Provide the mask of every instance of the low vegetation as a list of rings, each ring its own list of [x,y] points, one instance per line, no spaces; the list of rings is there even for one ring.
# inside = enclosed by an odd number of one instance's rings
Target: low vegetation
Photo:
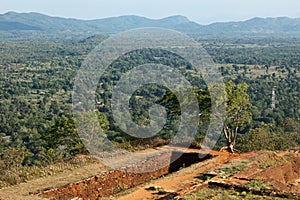
[[[107,36],[95,36],[81,40],[0,42],[0,70],[0,174],[1,186],[22,182],[34,177],[45,175],[43,170],[58,163],[64,163],[79,154],[89,154],[77,134],[72,115],[72,91],[76,73],[87,54]],[[219,150],[222,146],[230,146],[234,144],[236,149],[242,152],[257,150],[265,150],[280,151],[299,148],[300,142],[300,106],[299,102],[300,90],[300,60],[300,37],[284,38],[278,36],[270,38],[245,37],[241,38],[207,39],[202,41],[205,48],[217,64],[224,78],[225,83],[232,89],[228,100],[229,104],[225,129],[233,134],[221,138],[215,148]],[[166,88],[149,85],[142,88],[134,93],[133,97],[144,96],[144,98],[131,98],[132,118],[137,124],[146,125],[150,122],[148,108],[157,103],[165,107],[168,115],[164,129],[155,137],[143,140],[132,137],[122,131],[114,122],[110,107],[111,91],[122,75],[130,70],[135,66],[150,62],[164,64],[180,71],[193,86],[196,95],[199,101],[200,114],[199,127],[193,146],[200,146],[210,123],[211,98],[207,86],[200,77],[195,77],[195,69],[188,63],[180,57],[165,51],[144,49],[128,53],[114,62],[100,80],[95,96],[95,103],[99,121],[108,139],[118,146],[132,151],[167,144],[178,130],[178,126],[181,116],[181,109],[174,93]],[[271,105],[272,88],[276,91],[275,103],[276,108],[272,110]],[[241,102],[245,103],[243,109],[243,120],[236,120],[241,118],[239,110]],[[232,95],[242,92],[244,98],[240,99],[238,95]],[[235,115],[230,111],[237,111]]]
[[[0,173],[0,188],[10,186],[24,182],[26,182],[33,179],[51,176],[67,171],[76,169],[89,164],[97,162],[93,156],[77,156],[73,158],[68,160],[65,160],[44,166],[19,166],[19,168],[15,168],[11,165],[5,166],[7,167],[1,166]]]
[[[254,200],[278,200],[291,199],[289,198],[285,198],[273,197],[265,196],[255,195],[250,192],[248,192],[242,191],[242,192],[231,189],[227,190],[227,189],[218,188],[212,187],[214,188],[205,188],[200,191],[197,193],[186,196],[185,197],[184,199],[189,200],[208,200],[206,199],[215,200],[225,200],[223,199],[230,200],[237,200],[241,199]]]
[[[241,171],[247,167],[247,162],[242,162],[242,163],[236,166],[226,168],[222,168],[218,170],[218,173],[222,175],[219,177],[223,178],[227,178],[232,175],[236,173]]]

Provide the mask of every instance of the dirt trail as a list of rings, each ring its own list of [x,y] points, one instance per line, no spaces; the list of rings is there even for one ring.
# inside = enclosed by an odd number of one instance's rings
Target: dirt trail
[[[182,168],[188,167],[195,163],[200,162],[207,159],[211,159],[212,155],[207,152],[200,152],[196,149],[188,149],[171,146],[165,146],[159,148],[142,151],[132,155],[122,155],[114,158],[114,162],[118,161],[120,163],[116,163],[122,168],[112,169],[108,171],[78,182],[66,185],[62,187],[56,188],[42,192],[40,195],[47,198],[64,199],[76,198],[89,199],[95,199],[102,198],[106,196],[114,194],[123,190],[133,188],[140,185],[174,172],[178,171]],[[199,159],[199,153],[203,156]],[[126,163],[126,166],[121,164]],[[133,162],[127,162],[129,161],[135,161]]]
[[[231,160],[244,158],[248,158],[256,155],[256,153],[252,153],[240,155],[236,154],[231,154],[224,152],[211,151],[209,152],[202,152],[198,150],[188,149],[189,153],[194,151],[200,153],[209,153],[215,157],[212,158],[199,163],[195,164],[190,167],[186,168],[160,179],[152,181],[151,183],[147,183],[135,189],[128,194],[116,197],[118,200],[123,200],[159,199],[166,194],[163,193],[174,192],[180,195],[183,195],[190,192],[194,189],[199,190],[199,183],[196,177],[200,174],[205,171],[219,166]],[[163,188],[163,192],[161,196],[158,191],[150,191],[146,189],[154,186],[158,188]],[[205,187],[207,185],[201,185],[201,187]]]
[[[39,191],[43,191],[48,189],[61,187],[70,183],[75,183],[88,178],[95,176],[104,172],[108,171],[107,167],[100,163],[96,163],[94,164],[90,164],[71,171],[66,171],[62,173],[56,175],[32,180],[25,183],[17,184],[19,185],[4,188],[0,189],[0,199],[7,200],[40,200],[44,198],[32,194],[36,194]],[[143,151],[138,152],[134,159],[137,161],[145,159],[147,157],[152,156],[160,152],[165,151],[170,151],[173,149],[169,146],[160,147],[155,149],[147,149]],[[121,163],[129,163],[133,160],[130,154],[126,156],[121,155],[117,158],[113,158],[112,161],[114,166],[116,160]]]
[[[66,185],[70,183],[75,183],[80,181],[97,175],[107,171],[107,168],[103,164],[97,163],[99,164],[91,164],[71,171],[67,171],[63,173],[48,177],[41,178],[29,181],[15,186],[4,188],[0,190],[0,197],[4,200],[39,200],[44,199],[37,195],[33,195],[39,191],[43,191],[47,189],[56,188]],[[214,166],[214,163],[221,163],[228,159],[231,155],[225,153],[215,152],[214,151],[213,155],[222,155],[220,161],[220,158],[215,159],[215,158],[207,160],[203,164],[199,163],[199,165],[192,166],[182,170],[179,174],[170,175],[175,177],[174,181],[165,179],[159,180],[162,181],[162,186],[171,186],[170,189],[177,189],[177,182],[181,182],[186,179],[192,177],[198,173],[193,170],[200,170],[197,167],[204,171],[207,167]],[[152,149],[148,149],[140,152],[139,155],[134,159],[143,159],[148,156],[154,155],[158,152],[165,151],[184,151],[190,153],[201,153],[196,149],[188,149],[188,150],[178,147],[173,147],[165,146],[160,148]],[[124,156],[117,159],[119,162],[124,161],[130,160],[132,158],[130,156],[124,157]],[[208,152],[201,152],[204,153],[210,153]]]
[[[100,189],[103,194],[107,192],[104,188],[112,190],[114,194],[117,188],[119,191],[126,190],[115,195],[100,199],[138,200],[143,199],[161,199],[167,196],[173,198],[169,195],[181,196],[198,191],[202,188],[207,186],[210,182],[201,180],[199,177],[201,173],[207,172],[218,173],[220,169],[231,169],[235,166],[239,166],[243,162],[248,162],[247,167],[236,174],[227,179],[219,178],[219,175],[212,179],[218,181],[223,184],[231,184],[235,182],[241,182],[252,176],[262,178],[266,177],[270,178],[273,171],[280,172],[284,178],[288,175],[293,179],[285,182],[291,184],[290,188],[297,192],[299,187],[296,184],[300,183],[300,170],[295,170],[300,164],[300,158],[298,154],[291,157],[286,157],[291,161],[280,162],[287,153],[278,154],[258,151],[245,154],[232,154],[225,152],[212,151],[208,152],[197,149],[185,149],[178,147],[165,146],[160,148],[144,150],[138,153],[134,158],[137,161],[143,161],[140,166],[147,168],[153,165],[159,167],[166,163],[170,163],[170,155],[185,153],[186,157],[181,157],[179,163],[174,162],[168,167],[164,167],[155,174],[141,174],[137,175],[116,170],[111,171],[102,164],[90,164],[83,167],[54,176],[38,179],[12,187],[5,188],[0,190],[0,197],[4,200],[42,200],[40,196],[31,194],[41,191],[48,197],[64,199],[70,199],[77,197],[80,199],[97,199],[93,195]],[[129,155],[113,159],[124,162],[134,160]],[[190,162],[198,158],[198,154],[209,155],[211,156],[197,162]],[[269,183],[275,184],[279,180],[272,179]],[[170,173],[160,178],[160,173],[166,174]],[[158,158],[152,158],[153,155],[159,155]],[[121,183],[122,187],[114,187]],[[73,198],[66,198],[65,194],[66,194]],[[153,181],[151,177],[159,178]],[[279,166],[281,171],[277,171]],[[150,188],[155,190],[146,190]],[[160,154],[163,150],[164,154]],[[148,157],[148,160],[143,160]]]
[[[52,188],[62,186],[68,183],[72,182],[76,182],[83,179],[100,173],[105,171],[105,167],[99,163],[94,163],[96,164],[91,164],[74,170],[65,172],[57,175],[37,179],[20,184],[15,186],[4,188],[0,190],[0,195],[1,199],[6,200],[39,200],[44,199],[36,195],[32,194],[37,191],[44,190],[47,188]]]

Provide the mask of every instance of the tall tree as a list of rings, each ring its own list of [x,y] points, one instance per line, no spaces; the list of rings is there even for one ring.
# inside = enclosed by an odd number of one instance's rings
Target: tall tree
[[[234,146],[236,142],[237,135],[240,128],[244,127],[251,122],[252,116],[250,109],[251,109],[252,105],[249,99],[247,92],[247,87],[248,87],[246,83],[235,84],[231,81],[226,83],[226,91],[227,95],[226,100],[227,105],[226,110],[226,118],[224,122],[223,133],[227,142],[227,146],[222,148],[222,150],[225,149],[232,153],[234,152]]]

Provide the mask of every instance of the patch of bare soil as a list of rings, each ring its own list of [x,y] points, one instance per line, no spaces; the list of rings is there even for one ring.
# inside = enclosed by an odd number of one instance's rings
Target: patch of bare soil
[[[296,196],[300,197],[300,154],[287,152],[281,153],[265,152],[259,151],[243,154],[232,154],[225,152],[221,152],[213,151],[207,152],[196,149],[183,149],[179,147],[169,147],[168,146],[155,149],[150,149],[143,151],[139,155],[134,158],[129,157],[123,157],[118,160],[120,162],[126,162],[134,159],[138,163],[115,169],[103,168],[96,173],[90,175],[76,181],[69,179],[66,184],[61,184],[57,187],[53,187],[54,184],[46,184],[60,179],[42,179],[34,183],[27,183],[21,186],[16,186],[8,191],[0,190],[0,195],[6,193],[5,200],[10,199],[79,199],[83,200],[106,199],[119,199],[123,200],[146,199],[179,199],[188,194],[196,192],[207,186],[214,186],[242,190],[251,191],[256,194],[269,195]],[[68,172],[69,175],[60,176],[61,180],[71,175],[75,177],[78,172]],[[24,187],[28,187],[22,196],[17,190]],[[182,156],[174,162],[171,162],[173,157],[177,158],[180,154]],[[15,195],[15,198],[8,198],[7,194]],[[33,198],[28,198],[28,193],[36,195],[29,195]],[[39,181],[43,185],[36,186]],[[84,175],[84,170],[79,173]],[[145,173],[136,173],[141,171]]]
[[[297,156],[290,161],[282,164],[272,166],[262,171],[257,172],[257,173],[252,175],[250,178],[255,179],[263,180],[264,183],[266,183],[275,189],[280,191],[300,193],[300,183],[299,185],[300,179],[300,155]]]
[[[100,198],[117,193],[130,188],[149,182],[163,176],[177,171],[184,167],[188,167],[195,163],[200,162],[212,158],[212,155],[206,154],[199,158],[199,152],[183,152],[179,150],[165,151],[157,156],[155,156],[148,158],[142,162],[134,165],[130,165],[117,170],[111,170],[78,182],[65,185],[65,186],[49,190],[43,191],[39,194],[42,198],[61,199],[71,199],[75,198],[88,199],[90,200]],[[181,157],[172,163],[171,161],[173,157]],[[150,171],[147,169],[156,169]],[[136,173],[140,171],[145,173]]]
[[[207,182],[211,185],[228,188],[229,187],[236,188],[240,190],[248,190],[257,194],[286,197],[300,197],[300,155],[295,153],[291,154],[283,153],[277,154],[273,152],[260,152],[258,155],[248,159],[239,159],[239,164],[237,163],[230,162],[223,165],[218,168],[213,169],[215,173],[215,177]],[[224,171],[228,171],[233,173],[226,176],[224,176]],[[229,169],[236,169],[235,171]]]
[[[285,152],[279,153],[258,151],[240,155],[211,151],[214,158],[195,164],[188,168],[179,171],[165,177],[139,187],[127,194],[114,197],[122,200],[141,199],[181,199],[186,195],[197,192],[205,187],[212,186],[227,188],[233,188],[239,191],[250,191],[254,194],[274,196],[299,199],[300,197],[299,187],[300,183],[300,154],[289,154]]]
[[[122,200],[129,200],[152,199],[179,199],[183,196],[190,193],[196,192],[200,190],[204,187],[208,187],[208,183],[199,179],[200,174],[209,170],[213,168],[216,168],[221,165],[230,161],[230,160],[234,160],[240,157],[247,158],[257,154],[252,153],[240,155],[236,154],[231,154],[224,152],[211,151],[212,158],[194,164],[187,168],[182,169],[157,180],[155,180],[140,186],[129,192],[118,196],[112,197]],[[197,150],[195,151],[201,154],[201,151]],[[154,188],[154,190],[149,190],[150,188]]]
[[[88,164],[82,167],[75,169],[71,171],[66,171],[56,175],[40,178],[23,183],[13,186],[0,189],[0,198],[3,200],[42,200],[43,198],[33,194],[38,191],[46,190],[46,189],[59,187],[65,185],[69,183],[76,182],[91,176],[96,175],[106,170],[105,166],[99,163],[91,163],[93,164]]]

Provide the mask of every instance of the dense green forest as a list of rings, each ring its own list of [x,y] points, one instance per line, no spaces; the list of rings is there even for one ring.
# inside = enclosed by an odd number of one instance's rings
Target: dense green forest
[[[0,174],[8,170],[19,170],[23,167],[48,165],[74,156],[83,153],[88,153],[77,134],[72,113],[72,92],[76,73],[86,56],[107,36],[98,35],[82,40],[45,41],[1,42],[0,47],[0,158]],[[247,93],[251,102],[251,109],[247,111],[251,114],[251,121],[238,129],[236,148],[242,151],[248,151],[260,149],[277,150],[285,150],[299,148],[300,142],[300,37],[282,37],[248,37],[213,39],[197,38],[214,60],[226,82],[230,80],[235,84],[247,84]],[[200,109],[203,114],[200,118],[197,136],[193,145],[199,145],[205,135],[209,121],[210,97],[207,87],[200,77],[195,77],[193,67],[181,58],[166,51],[145,49],[128,53],[114,62],[100,80],[95,97],[99,119],[107,137],[117,145],[132,150],[138,148],[167,144],[172,136],[177,132],[180,115],[180,106],[173,93],[166,88],[153,85],[148,85],[135,92],[130,102],[132,107],[132,118],[138,124],[147,124],[149,116],[148,110],[151,105],[158,103],[166,108],[168,116],[165,127],[157,136],[146,139],[138,139],[130,136],[123,132],[116,126],[111,113],[110,102],[112,88],[124,73],[138,65],[151,62],[167,65],[180,71],[193,86],[198,99]],[[271,109],[271,101],[273,88],[275,92],[275,108]],[[226,141],[222,136],[216,148],[222,147]]]

